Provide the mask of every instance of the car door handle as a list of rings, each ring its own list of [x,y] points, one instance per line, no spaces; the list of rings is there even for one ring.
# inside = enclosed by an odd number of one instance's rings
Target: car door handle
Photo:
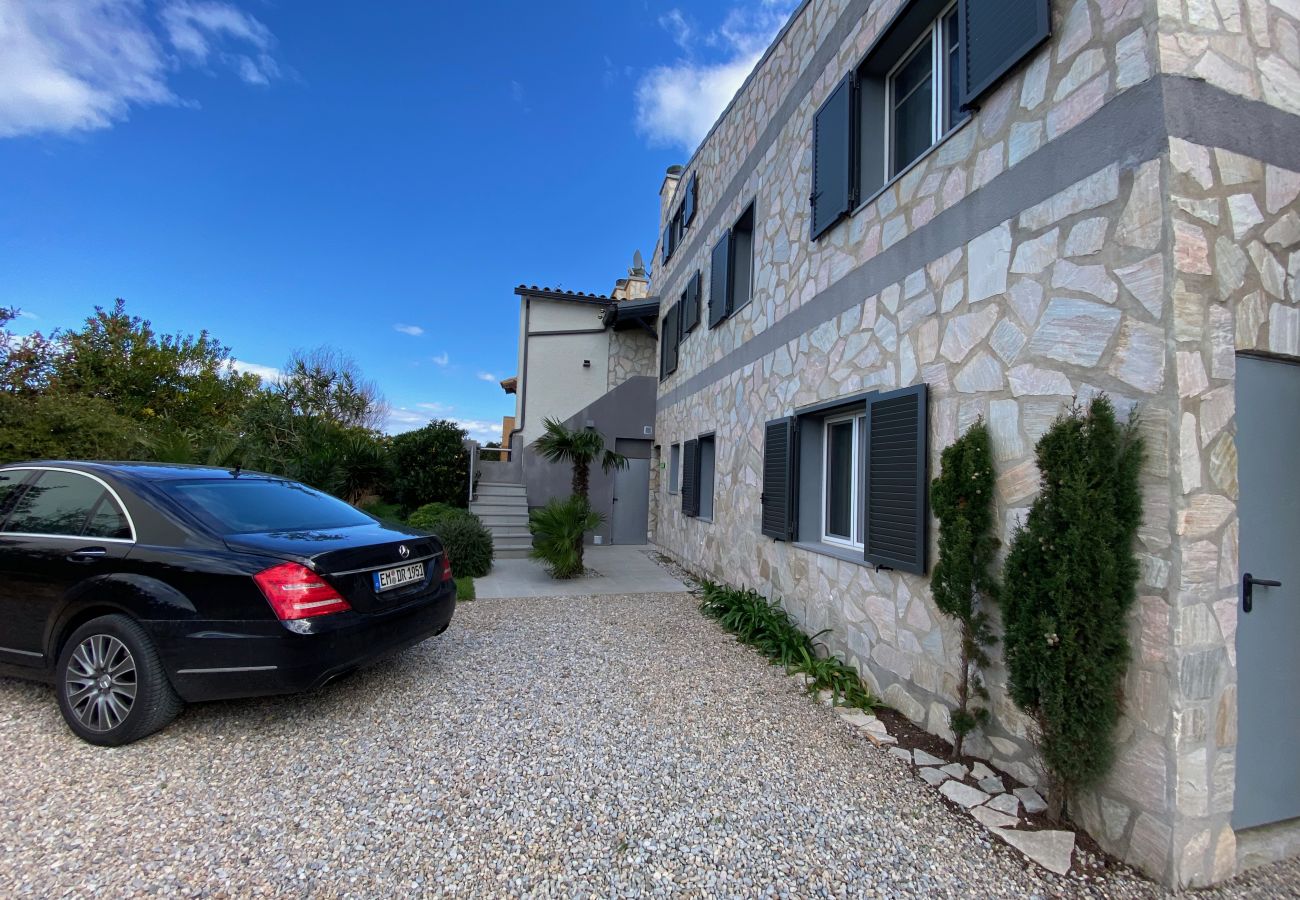
[[[67,556],[68,561],[79,563],[88,563],[94,561],[95,559],[107,556],[107,550],[101,547],[88,547],[74,551]]]
[[[1255,586],[1266,587],[1280,587],[1282,582],[1275,580],[1261,579],[1255,578],[1250,572],[1243,574],[1243,612],[1248,613],[1252,612],[1253,608],[1253,590]]]

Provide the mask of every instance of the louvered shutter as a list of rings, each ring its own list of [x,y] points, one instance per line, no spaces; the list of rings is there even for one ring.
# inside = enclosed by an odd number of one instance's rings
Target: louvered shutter
[[[680,310],[679,305],[674,305],[668,311],[662,320],[660,337],[661,361],[661,380],[674,372],[677,366],[678,354],[678,344],[680,340],[679,314]]]
[[[816,239],[848,212],[851,204],[852,114],[852,100],[853,94],[851,76],[846,76],[833,91],[814,117],[813,186],[811,198],[811,238]]]
[[[671,238],[672,236],[672,224],[671,220],[665,226],[662,239],[662,251],[661,256],[662,262],[666,263],[670,257],[672,252]]]
[[[780,541],[789,541],[793,539],[793,527],[795,455],[795,420],[790,417],[767,422],[765,432],[761,505],[761,533]]]
[[[731,282],[730,252],[731,248],[731,231],[727,230],[712,250],[710,294],[709,299],[709,327],[713,328],[726,318]]]
[[[927,458],[928,414],[926,385],[919,385],[868,397],[866,409],[867,431],[867,452],[864,500],[866,508],[865,558],[869,563],[918,574],[925,574],[928,518],[927,499]]]
[[[701,273],[697,270],[688,282],[682,298],[683,315],[682,322],[682,331],[683,337],[698,325],[700,317],[700,303]]]
[[[959,28],[962,35],[962,100],[964,104],[972,103],[1051,35],[1050,0],[959,0]]]
[[[695,216],[697,205],[697,176],[693,172],[687,184],[682,209],[683,228],[689,227]]]
[[[683,444],[682,463],[682,482],[681,489],[683,514],[688,517],[697,517],[699,513],[699,492],[700,470],[699,445],[697,440],[688,440]]]

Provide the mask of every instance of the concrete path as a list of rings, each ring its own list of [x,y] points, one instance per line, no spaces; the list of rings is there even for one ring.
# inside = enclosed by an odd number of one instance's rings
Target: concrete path
[[[540,562],[530,559],[497,559],[489,576],[475,580],[476,597],[486,599],[573,596],[637,593],[675,593],[687,590],[686,586],[649,556],[654,552],[651,546],[617,545],[589,546],[585,552],[585,562],[588,568],[600,574],[566,580],[557,580],[551,577]]]

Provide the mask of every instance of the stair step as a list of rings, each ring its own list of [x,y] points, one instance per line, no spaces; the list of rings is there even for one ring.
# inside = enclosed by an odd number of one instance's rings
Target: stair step
[[[528,512],[523,509],[518,510],[497,510],[486,513],[475,513],[484,525],[501,524],[514,524],[518,522],[528,523]]]
[[[480,481],[476,489],[476,493],[507,494],[517,494],[521,495],[526,493],[526,487],[522,484],[492,483]]]
[[[496,559],[524,559],[529,558],[530,549],[523,549],[510,548],[498,550],[493,553]]]
[[[526,525],[498,525],[487,528],[495,540],[507,538],[531,538],[531,533]]]
[[[516,500],[512,500],[504,498],[491,498],[491,502],[474,502],[469,509],[477,515],[490,514],[500,512],[513,512],[522,510],[526,512],[528,508],[526,499],[521,497]]]

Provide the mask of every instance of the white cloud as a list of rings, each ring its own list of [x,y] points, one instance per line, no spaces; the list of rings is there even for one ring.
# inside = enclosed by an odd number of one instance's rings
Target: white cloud
[[[501,440],[501,423],[477,419],[449,417],[445,414],[452,408],[436,403],[415,403],[414,408],[398,407],[390,409],[385,429],[389,433],[394,434],[401,433],[419,428],[436,419],[448,419],[466,430],[471,438],[482,443]]]
[[[266,382],[276,382],[282,378],[282,372],[277,368],[232,358],[230,362],[235,370],[242,373],[256,375]]]
[[[480,371],[476,376],[481,380],[491,383],[497,383],[500,379],[495,375],[491,373]]]
[[[248,82],[263,84],[280,75],[280,68],[271,55],[275,39],[261,22],[227,2],[174,0],[163,3],[156,20],[150,13],[159,6],[140,0],[0,0],[0,138],[43,133],[65,134],[107,128],[129,117],[131,108],[185,103],[168,86],[168,77],[184,65],[209,67],[216,61]]]
[[[18,312],[18,317],[34,320],[41,320],[40,316],[28,310],[20,309]]]
[[[672,36],[675,43],[684,50],[690,49],[693,32],[693,28],[680,9],[673,8],[659,18],[659,25]]]
[[[438,367],[447,367],[450,361],[448,353],[445,351],[432,357],[431,359]]]
[[[424,329],[416,325],[410,325],[398,323],[393,326],[395,331],[412,336],[420,336],[424,334]]]
[[[679,146],[689,153],[694,151],[748,76],[792,11],[794,4],[788,0],[760,0],[755,6],[731,10],[717,30],[702,38],[703,45],[721,50],[722,58],[702,62],[695,54],[697,43],[693,30],[678,10],[672,10],[659,21],[687,55],[672,64],[655,67],[643,76],[636,89],[637,129],[653,146]]]

